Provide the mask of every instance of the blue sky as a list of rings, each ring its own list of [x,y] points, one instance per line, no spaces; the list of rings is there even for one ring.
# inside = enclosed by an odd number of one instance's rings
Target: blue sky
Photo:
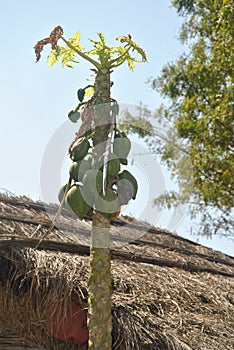
[[[46,64],[46,58],[49,51],[49,47],[43,51],[41,61],[36,64],[33,47],[37,41],[47,36],[56,25],[62,25],[65,37],[70,37],[78,30],[81,34],[81,42],[87,49],[92,48],[88,38],[97,39],[97,32],[104,32],[108,43],[112,45],[116,43],[115,38],[119,35],[131,34],[133,38],[147,53],[148,63],[137,65],[133,73],[125,66],[119,67],[113,74],[114,85],[112,89],[112,96],[120,102],[135,105],[142,103],[154,109],[162,102],[160,97],[150,89],[147,79],[158,75],[164,64],[177,58],[184,49],[178,41],[179,28],[182,22],[178,17],[174,9],[170,8],[170,1],[149,0],[141,1],[125,1],[111,2],[106,0],[94,1],[36,1],[15,1],[0,2],[0,43],[1,47],[0,64],[0,101],[1,105],[0,154],[1,169],[0,178],[0,187],[7,189],[17,195],[25,195],[35,200],[42,200],[40,178],[41,166],[46,147],[54,134],[67,119],[67,112],[76,106],[77,102],[76,93],[78,88],[87,85],[86,78],[90,78],[91,74],[89,64],[83,61],[73,69],[62,69],[58,64],[51,69]],[[200,240],[206,244],[212,245],[217,249],[227,251],[230,255],[233,250],[228,241],[216,239],[208,242]],[[187,229],[185,225],[177,228],[178,233],[186,234]]]

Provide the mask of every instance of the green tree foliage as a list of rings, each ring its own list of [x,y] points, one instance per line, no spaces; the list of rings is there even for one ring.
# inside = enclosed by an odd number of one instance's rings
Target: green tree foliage
[[[190,202],[190,213],[193,218],[198,214],[201,225],[197,231],[201,234],[211,234],[216,233],[229,234],[233,232],[234,222],[233,218],[234,196],[234,102],[233,98],[234,30],[234,8],[232,0],[174,0],[172,3],[184,20],[181,30],[180,36],[182,43],[188,44],[188,52],[184,54],[175,62],[166,64],[163,68],[160,77],[151,80],[152,87],[164,97],[165,101],[156,112],[157,119],[166,124],[170,134],[166,143],[164,139],[160,144],[150,137],[151,146],[161,153],[162,158],[167,164],[173,175],[178,181],[179,191],[167,193],[155,201],[162,204],[173,205],[183,202]]]
[[[174,0],[173,3],[174,7],[176,7],[177,11],[180,13],[189,13],[193,11],[194,10],[194,6],[195,0]]]
[[[232,0],[203,0],[185,1],[174,0],[173,4],[181,15],[185,17],[180,36],[183,43],[190,44],[188,53],[181,56],[176,62],[164,65],[161,76],[151,81],[153,88],[160,92],[167,102],[158,109],[157,115],[171,124],[180,141],[186,149],[187,153],[175,151],[168,142],[161,147],[161,154],[174,174],[179,180],[179,193],[169,193],[159,200],[167,199],[167,203],[186,201],[192,203],[191,214],[203,213],[202,222],[203,233],[222,232],[233,229],[234,223],[231,217],[234,204],[234,147],[233,64],[234,26],[233,21],[234,9]]]

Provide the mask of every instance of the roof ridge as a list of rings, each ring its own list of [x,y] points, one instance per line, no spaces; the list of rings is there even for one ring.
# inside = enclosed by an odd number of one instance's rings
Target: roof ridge
[[[153,265],[163,266],[171,268],[177,268],[185,270],[191,272],[207,272],[213,274],[222,275],[228,277],[234,277],[234,273],[226,271],[205,266],[198,265],[190,262],[179,261],[174,259],[168,259],[157,257],[152,257],[148,255],[117,250],[118,249],[110,249],[112,259],[113,258],[121,258],[128,261],[145,263]],[[46,240],[42,241],[40,239],[30,238],[24,239],[16,237],[11,237],[11,239],[1,240],[0,243],[0,248],[36,248],[40,250],[45,250],[58,251],[75,254],[79,254],[87,256],[90,254],[90,250],[89,246],[76,243],[64,242],[59,242],[50,240]]]

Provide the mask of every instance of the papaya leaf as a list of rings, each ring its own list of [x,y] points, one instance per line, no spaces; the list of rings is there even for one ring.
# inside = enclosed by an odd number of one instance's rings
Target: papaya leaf
[[[126,61],[127,61],[128,65],[128,66],[132,71],[135,67],[134,62],[146,62],[147,60],[146,55],[144,50],[139,47],[135,42],[133,42],[130,35],[126,36],[120,36],[115,39],[119,41],[122,43],[126,43],[127,44],[123,47],[119,46],[115,48],[115,53],[118,56],[110,60],[110,65],[113,69],[114,68],[120,65]],[[130,52],[134,52],[135,51],[137,55],[135,56],[140,55],[140,59],[138,59],[130,54]]]
[[[37,57],[37,62],[40,58],[40,55],[43,48],[47,43],[51,43],[52,47],[52,50],[47,59],[47,64],[51,67],[60,60],[63,67],[66,66],[73,69],[72,63],[78,63],[77,56],[80,56],[93,64],[97,68],[104,67],[108,69],[117,67],[126,61],[130,69],[133,70],[135,66],[133,62],[146,62],[146,55],[144,50],[139,47],[131,38],[131,35],[125,36],[120,36],[116,39],[126,45],[122,46],[107,46],[104,34],[99,32],[98,35],[100,40],[90,40],[93,45],[93,49],[86,52],[84,52],[84,48],[80,43],[80,33],[76,32],[72,37],[67,40],[62,36],[63,31],[59,26],[54,29],[60,28],[59,33],[55,32],[56,36],[53,34],[55,30],[52,32],[53,38],[50,37],[38,42],[34,47]],[[58,46],[57,42],[60,38],[65,42],[66,46]],[[131,55],[130,52],[135,52],[136,56],[140,55],[140,59]],[[98,61],[91,58],[95,55],[98,56]],[[56,42],[51,40],[55,37]]]
[[[52,67],[55,63],[58,63],[63,47],[59,46],[57,48],[51,51],[47,58],[47,64],[48,64],[51,69]]]
[[[100,39],[100,41],[90,39],[94,47],[94,49],[90,50],[88,53],[89,55],[94,56],[94,55],[98,56],[100,62],[104,65],[108,66],[108,60],[110,59],[111,53],[111,47],[110,47],[106,45],[106,41],[104,36],[102,33],[98,33],[98,35]]]
[[[67,66],[71,68],[73,67],[71,63],[78,63],[79,61],[75,58],[77,54],[71,47],[67,45],[66,47],[62,46],[57,46],[56,49],[52,50],[50,54],[48,55],[47,64],[51,67],[60,60],[61,60],[62,67]],[[72,37],[68,39],[68,43],[74,48],[80,51],[84,50],[84,47],[79,43],[80,39],[80,33],[76,32]]]
[[[129,36],[120,36],[115,39],[119,41],[122,43],[127,43],[131,50],[135,51],[141,56],[141,60],[142,62],[146,62],[147,60],[146,54],[144,50],[131,39],[131,35],[127,35]]]
[[[103,46],[106,46],[106,42],[104,34],[99,32],[98,35],[100,39]]]
[[[94,92],[94,87],[90,86],[92,87],[87,87],[89,88],[85,89],[85,93],[84,98],[86,98],[92,96],[93,96]]]
[[[127,61],[129,69],[134,70],[135,66],[133,62],[133,59],[131,58],[127,58]]]

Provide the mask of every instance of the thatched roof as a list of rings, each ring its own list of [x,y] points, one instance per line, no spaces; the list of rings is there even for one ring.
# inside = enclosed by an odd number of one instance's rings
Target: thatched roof
[[[234,343],[234,258],[205,247],[159,228],[151,227],[145,223],[138,222],[128,217],[120,217],[111,224],[112,241],[113,311],[113,349],[149,349],[170,350],[174,349],[189,350],[233,350]],[[50,233],[51,220],[58,210],[57,205],[48,205],[38,202],[34,202],[25,197],[17,197],[0,194],[0,293],[1,297],[0,312],[0,348],[22,346],[38,349],[87,349],[86,345],[71,345],[50,336],[45,326],[45,313],[51,303],[75,301],[87,308],[87,286],[89,259],[89,242],[91,223],[89,219],[79,221],[67,211],[63,211],[55,228]]]

